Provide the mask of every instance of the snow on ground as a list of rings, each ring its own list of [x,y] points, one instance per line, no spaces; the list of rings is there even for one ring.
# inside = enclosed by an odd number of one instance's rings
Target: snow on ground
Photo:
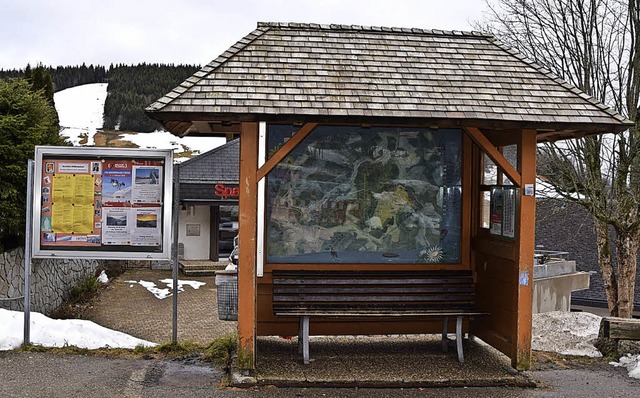
[[[597,357],[603,356],[593,344],[597,338],[602,317],[586,312],[571,312],[556,311],[533,315],[532,336],[532,350],[560,353],[566,355]],[[627,354],[617,362],[610,362],[614,366],[621,366],[626,368],[630,377],[640,379],[640,355],[631,355]]]
[[[88,141],[86,145],[90,146],[94,145],[93,137],[98,128],[102,128],[103,122],[104,106],[107,94],[107,83],[97,83],[78,86],[54,93],[54,102],[59,116],[61,129],[61,136],[67,137],[70,142],[75,146],[79,146],[82,134],[88,134]]]
[[[125,281],[126,283],[130,283],[130,287],[134,287],[137,283],[138,284],[145,288],[154,295],[157,299],[163,299],[172,296],[171,290],[173,289],[173,279],[163,279],[159,281],[166,285],[166,288],[158,288],[156,284],[152,282],[142,280],[138,281],[132,280]],[[198,289],[202,286],[206,284],[205,282],[194,281],[188,280],[178,280],[178,292],[184,292],[184,285],[188,285],[194,289]]]
[[[534,350],[554,352],[566,355],[572,355],[594,357],[601,357],[602,355],[593,344],[593,340],[597,339],[601,317],[587,312],[566,312],[556,311],[533,315],[532,340],[532,349]]]
[[[94,137],[95,133],[101,130],[103,125],[104,107],[107,95],[107,83],[93,83],[74,87],[54,93],[54,100],[56,108],[59,115],[62,136],[66,137],[74,146],[91,146],[95,145]],[[121,133],[122,140],[129,141],[137,145],[141,148],[160,149],[172,149],[177,152],[182,152],[184,146],[201,154],[222,145],[227,141],[223,138],[199,137],[177,137],[166,131],[157,131],[150,133]],[[83,136],[87,136],[86,144],[79,144]],[[188,158],[174,158],[178,162],[183,161]]]
[[[617,367],[620,366],[627,368],[628,373],[630,377],[640,379],[640,354],[633,355],[629,354],[623,357],[617,362],[610,362],[610,364]]]
[[[40,313],[30,312],[31,323],[30,336],[30,343],[47,347],[53,347],[76,346],[81,348],[96,349],[105,347],[110,348],[125,348],[132,349],[138,346],[155,346],[156,344],[116,331],[103,327],[90,321],[82,320],[58,320],[49,318]],[[0,350],[10,350],[20,347],[23,341],[24,331],[24,316],[23,312],[12,311],[0,308]]]

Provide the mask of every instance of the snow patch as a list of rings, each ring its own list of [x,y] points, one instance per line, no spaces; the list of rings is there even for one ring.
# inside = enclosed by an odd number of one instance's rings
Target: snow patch
[[[602,355],[596,348],[593,343],[597,338],[602,317],[586,312],[569,312],[555,311],[533,315],[532,339],[532,350],[555,352],[565,355],[585,356],[592,357],[601,357]]]
[[[87,349],[110,348],[127,348],[132,349],[138,346],[155,346],[155,343],[139,339],[129,335],[103,327],[90,321],[73,319],[69,320],[60,320],[52,319],[40,313],[30,312],[31,331],[30,336],[31,343],[47,347],[55,347],[74,346]],[[19,348],[23,342],[24,313],[0,308],[0,350],[9,350]]]
[[[107,276],[105,271],[103,270],[97,278],[97,280],[101,283],[108,283],[109,280]]]
[[[74,146],[95,146],[94,135],[103,128],[104,106],[107,95],[107,83],[95,83],[70,88],[54,93],[54,102],[59,116],[61,129],[60,135],[64,137]],[[182,152],[185,147],[193,151],[195,155],[203,153],[222,145],[226,142],[225,138],[199,137],[177,137],[166,131],[159,130],[151,133],[122,132],[118,133],[123,141],[130,141],[141,148],[162,149],[172,149],[176,152]],[[190,158],[185,157],[173,158],[177,164]]]
[[[156,284],[152,282],[142,280],[138,281],[132,280],[124,281],[130,284],[130,287],[133,287],[137,284],[141,285],[154,295],[157,299],[163,299],[172,296],[173,284],[173,279],[163,279],[159,281],[166,285],[166,288],[158,288]],[[194,289],[198,289],[206,284],[205,282],[194,281],[188,280],[178,280],[178,292],[183,292],[184,288],[183,285],[188,285]]]
[[[610,362],[611,365],[618,367],[623,367],[627,368],[628,374],[630,377],[640,379],[640,354],[632,355],[628,354],[625,356],[620,358],[619,362]]]

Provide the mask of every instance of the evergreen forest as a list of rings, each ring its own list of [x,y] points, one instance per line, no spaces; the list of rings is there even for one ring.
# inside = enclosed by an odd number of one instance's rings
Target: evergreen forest
[[[144,108],[173,89],[196,71],[199,67],[192,65],[183,65],[139,64],[135,66],[110,66],[108,76],[108,94],[105,105],[104,122],[104,129],[116,129],[123,131],[149,132],[162,128],[159,123],[148,118],[144,112]]]
[[[43,88],[45,92],[45,96],[53,101],[53,92],[89,83],[108,83],[108,94],[105,105],[104,129],[143,132],[150,132],[161,128],[160,124],[148,118],[144,112],[144,108],[171,90],[195,72],[200,67],[196,65],[150,64],[143,63],[136,65],[111,65],[107,68],[99,65],[59,66],[55,68],[38,65],[34,68],[28,65],[25,69],[17,70],[6,70],[0,69],[0,81],[9,78],[24,77],[31,81],[35,81],[35,86]]]

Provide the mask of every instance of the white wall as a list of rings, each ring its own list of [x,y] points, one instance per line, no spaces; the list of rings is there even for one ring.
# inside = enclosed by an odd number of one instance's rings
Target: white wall
[[[210,206],[195,206],[187,205],[185,210],[180,209],[179,220],[179,243],[184,243],[184,260],[209,260],[210,234]],[[200,236],[187,236],[187,224],[194,225],[200,225]]]

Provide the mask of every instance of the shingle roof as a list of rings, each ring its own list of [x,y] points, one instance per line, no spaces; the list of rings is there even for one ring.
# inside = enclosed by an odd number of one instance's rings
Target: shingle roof
[[[179,180],[181,184],[195,184],[238,183],[239,177],[239,139],[235,139],[227,143],[186,161],[179,165],[180,171]]]
[[[415,29],[284,23],[258,23],[258,28],[169,93],[149,106],[146,111],[171,129],[185,131],[184,121],[205,120],[213,121],[306,120],[353,120],[373,122],[384,119],[411,119],[422,122],[433,120],[453,120],[463,125],[505,127],[509,125],[560,130],[580,130],[589,133],[600,131],[622,131],[631,123],[625,118],[502,44],[493,37],[480,33]]]

